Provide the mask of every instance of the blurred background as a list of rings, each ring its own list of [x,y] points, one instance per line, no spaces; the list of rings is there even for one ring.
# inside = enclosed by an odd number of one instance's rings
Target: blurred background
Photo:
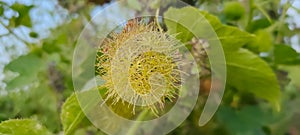
[[[54,134],[63,134],[64,128],[60,117],[62,104],[73,93],[72,76],[72,59],[76,41],[82,30],[95,14],[111,4],[115,0],[0,0],[0,121],[28,118],[38,121],[50,132]],[[199,9],[204,10],[218,17],[223,24],[232,26],[256,35],[257,39],[244,47],[261,57],[275,72],[282,92],[281,111],[275,112],[265,102],[250,95],[246,92],[242,92],[233,88],[226,89],[222,104],[213,119],[203,127],[198,127],[198,120],[201,113],[201,108],[205,102],[206,93],[200,95],[199,102],[187,120],[169,134],[205,134],[212,135],[216,134],[241,135],[300,135],[300,37],[300,0],[182,0]],[[72,134],[104,134],[90,123],[77,125]],[[102,18],[117,19],[119,14],[119,9],[113,9]],[[125,0],[134,8],[139,6],[139,0]],[[202,86],[205,92],[210,91],[206,86]],[[210,84],[204,79],[205,84]],[[158,2],[161,0],[155,0],[152,2]]]

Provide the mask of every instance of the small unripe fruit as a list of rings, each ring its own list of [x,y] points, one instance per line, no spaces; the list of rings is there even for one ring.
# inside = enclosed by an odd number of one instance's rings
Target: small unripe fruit
[[[273,44],[273,39],[272,34],[268,31],[264,29],[263,29],[256,31],[254,34],[256,35],[255,39],[251,42],[249,43],[247,47],[253,51],[256,52],[266,52],[270,50],[272,48]]]
[[[235,21],[241,19],[245,13],[245,10],[243,6],[240,2],[229,2],[225,3],[224,7],[224,11],[223,9],[225,15],[228,20],[233,20]]]

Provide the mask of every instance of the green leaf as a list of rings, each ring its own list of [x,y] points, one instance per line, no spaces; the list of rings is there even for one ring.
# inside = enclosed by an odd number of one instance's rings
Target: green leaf
[[[186,42],[190,40],[195,36],[201,38],[209,40],[220,40],[222,44],[224,49],[232,50],[236,50],[243,46],[254,38],[254,36],[235,27],[226,26],[221,23],[218,18],[204,11],[201,11],[195,8],[189,7],[183,7],[185,8],[178,9],[174,8],[170,8],[166,11],[164,15],[169,34],[177,34],[177,38],[183,42]],[[207,20],[208,22],[211,26],[207,25]],[[208,29],[212,26],[212,30]],[[214,39],[211,37],[217,37]]]
[[[64,132],[66,135],[73,134],[76,129],[80,127],[83,127],[91,125],[89,121],[86,117],[80,106],[75,93],[71,95],[62,106],[61,119],[64,131]]]
[[[260,58],[256,55],[249,51],[245,49],[241,49],[238,51],[233,51],[225,52],[226,61],[227,65],[227,83],[231,86],[235,87],[239,90],[249,92],[254,94],[258,97],[266,100],[272,103],[274,107],[278,110],[280,109],[281,95],[280,88],[276,77],[274,73],[267,63]]]
[[[265,18],[261,18],[263,19],[259,19],[254,21],[249,24],[246,28],[247,31],[253,33],[251,32],[255,32],[257,30],[266,28],[270,26],[271,26],[271,24],[269,20]]]
[[[4,12],[4,8],[0,5],[0,16],[2,16]]]
[[[277,45],[275,45],[274,48],[274,60],[276,64],[293,65],[300,64],[300,54],[295,50],[291,47],[287,45],[281,44]]]
[[[50,39],[46,39],[43,44],[42,48],[45,52],[50,53],[54,53],[61,52],[63,48],[62,47],[62,46],[66,46],[70,44],[69,42],[68,44],[68,36],[64,33],[62,34],[52,35],[52,38]]]
[[[237,135],[238,134],[243,135],[264,134],[263,127],[268,125],[272,123],[272,118],[273,120],[275,116],[273,116],[271,111],[266,111],[263,109],[257,106],[246,106],[242,108],[240,109],[242,110],[235,110],[226,106],[222,106],[217,113],[217,117],[220,122],[221,123],[226,127],[228,128],[230,133],[233,134]]]
[[[58,108],[60,107],[59,102],[57,98],[58,98],[54,90],[50,88],[49,84],[49,80],[44,79],[46,80],[40,81],[40,85],[36,88],[32,88],[29,90],[23,93],[19,94],[19,96],[15,98],[25,98],[24,95],[27,95],[27,97],[23,103],[19,103],[19,107],[15,107],[22,110],[18,113],[22,116],[25,117],[29,117],[33,115],[37,116],[36,117],[48,130],[56,132],[61,130],[60,121],[60,117],[58,112]],[[33,112],[33,111],[37,111],[37,112]]]
[[[10,26],[13,27],[17,27],[21,25],[27,26],[28,27],[32,27],[32,24],[29,12],[34,6],[30,5],[31,6],[28,6],[18,3],[16,3],[11,6],[11,9],[16,10],[14,11],[18,12],[18,17],[12,17],[10,20]]]
[[[7,88],[8,90],[13,89],[20,87],[22,87],[28,84],[33,82],[37,77],[37,75],[45,65],[42,59],[41,59],[35,55],[30,53],[30,54],[25,55],[18,58],[12,61],[7,65],[6,64],[5,70],[8,70],[19,73],[19,75],[15,78],[14,79],[7,82]]]
[[[255,36],[246,32],[243,31],[235,27],[229,26],[223,26],[216,29],[215,27],[215,30],[223,46],[224,50],[236,50],[242,47],[247,43],[248,43],[253,40]]]
[[[300,80],[300,74],[299,70],[300,72],[300,67],[298,66],[281,66],[278,68],[289,72],[288,76],[291,80],[291,83],[298,87],[300,87],[300,82],[299,84]]]
[[[192,22],[180,23],[183,21],[184,17],[188,15],[188,13],[186,12],[178,13],[180,12],[179,9],[169,8],[167,12],[166,11],[164,15],[165,17],[165,22],[167,26],[169,35],[170,34],[177,34],[176,38],[177,38],[182,42],[187,42],[191,40],[194,36],[192,32],[187,29],[188,24],[190,27],[192,23]],[[195,14],[190,14],[191,16],[195,16]]]
[[[179,34],[177,38],[181,39],[183,41],[189,41],[193,36],[191,33],[195,34],[196,37],[211,37],[210,33],[206,30],[210,28],[206,26],[204,18],[208,21],[213,28],[216,33],[218,37],[217,39],[207,39],[210,40],[220,40],[222,44],[225,51],[226,60],[227,62],[228,78],[227,80],[229,85],[233,86],[239,90],[243,90],[254,94],[258,97],[265,99],[269,101],[279,110],[280,96],[280,91],[278,83],[275,75],[272,70],[267,63],[254,54],[246,50],[240,48],[247,43],[252,40],[254,36],[246,32],[242,31],[237,28],[223,25],[218,19],[218,18],[203,11],[199,11],[198,9],[190,7],[180,8],[182,9],[169,8],[165,15],[165,22],[168,28],[170,34]]]
[[[36,121],[35,120],[25,119],[11,119],[13,120],[8,120],[1,123],[0,126],[0,134],[5,135],[51,135],[51,133],[44,127]]]
[[[29,35],[30,37],[34,38],[38,38],[39,34],[38,36],[38,33],[34,32],[30,32]]]

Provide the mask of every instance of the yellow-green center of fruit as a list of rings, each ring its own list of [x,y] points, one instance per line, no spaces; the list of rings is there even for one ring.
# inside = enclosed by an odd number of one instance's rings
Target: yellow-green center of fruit
[[[130,78],[130,82],[132,87],[135,91],[137,93],[141,95],[149,94],[153,89],[152,88],[150,82],[150,77],[156,73],[157,73],[161,74],[164,78],[166,82],[172,81],[172,71],[174,68],[174,64],[171,58],[162,53],[151,51],[138,55],[132,62],[129,70]]]

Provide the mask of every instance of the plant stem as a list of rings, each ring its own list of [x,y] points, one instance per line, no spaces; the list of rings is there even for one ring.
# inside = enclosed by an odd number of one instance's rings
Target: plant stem
[[[253,17],[254,8],[253,7],[253,0],[248,0],[249,7],[249,11],[248,22],[248,26],[251,22]]]
[[[156,11],[156,13],[155,18],[157,19],[155,19],[158,27],[160,31],[163,31],[162,27],[160,26],[159,19],[159,15],[160,9],[159,7]]]
[[[148,113],[148,110],[143,110],[142,112],[138,117],[135,123],[134,123],[127,133],[126,135],[134,135],[137,130],[139,126],[139,122],[137,122],[137,121],[141,121],[144,117],[145,119],[145,117]]]
[[[277,29],[281,29],[281,28],[284,24],[285,23],[285,19],[287,12],[288,8],[289,9],[291,5],[288,0],[283,6],[282,13],[278,21],[279,21],[278,24]],[[278,33],[277,37],[276,35],[275,43],[279,44],[280,43],[282,42],[282,38],[283,38],[282,34]]]

